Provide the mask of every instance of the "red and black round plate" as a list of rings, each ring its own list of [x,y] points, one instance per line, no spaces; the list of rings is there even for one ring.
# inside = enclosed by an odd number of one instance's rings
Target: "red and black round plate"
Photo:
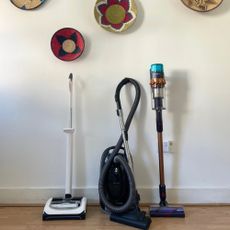
[[[53,36],[51,40],[51,49],[55,56],[59,59],[63,61],[72,61],[80,57],[84,50],[85,44],[84,39],[81,33],[78,31],[72,28],[63,28],[59,30],[53,35]]]

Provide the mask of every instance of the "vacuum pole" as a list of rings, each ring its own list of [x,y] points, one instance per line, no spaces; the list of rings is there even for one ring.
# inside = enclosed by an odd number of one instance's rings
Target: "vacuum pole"
[[[165,206],[167,205],[166,196],[166,187],[165,183],[164,168],[164,163],[163,146],[163,132],[157,132],[158,146],[159,163],[159,167],[160,183],[159,187],[160,199],[160,204],[161,206]]]
[[[72,196],[72,166],[73,148],[73,136],[74,130],[72,126],[72,98],[73,94],[72,90],[73,78],[73,74],[71,73],[69,77],[69,86],[70,98],[70,102],[69,127],[64,129],[64,131],[67,135],[67,140],[66,159],[66,171],[65,194],[65,198],[71,198]]]
[[[158,132],[160,133],[157,133],[158,142],[158,146],[159,162],[159,169],[160,179],[160,183],[161,185],[165,184],[164,169],[164,163],[163,148],[163,139],[162,139],[163,137],[162,132]]]
[[[150,73],[150,83],[152,94],[152,109],[157,111],[156,112],[156,126],[157,132],[158,146],[159,164],[159,168],[160,182],[159,186],[160,200],[160,206],[165,206],[167,205],[166,196],[166,189],[164,171],[164,165],[163,144],[163,127],[162,112],[165,108],[164,103],[164,87],[166,83],[164,76],[163,68],[163,64],[154,64],[151,66]]]

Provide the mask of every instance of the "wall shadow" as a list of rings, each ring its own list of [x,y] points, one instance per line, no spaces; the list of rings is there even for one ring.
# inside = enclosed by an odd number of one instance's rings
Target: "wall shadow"
[[[167,104],[168,108],[166,108],[172,115],[172,120],[173,126],[172,130],[173,134],[174,150],[173,154],[172,175],[172,186],[178,186],[179,182],[178,180],[181,154],[186,154],[181,152],[181,148],[180,147],[183,140],[182,135],[183,137],[183,125],[185,121],[184,115],[188,112],[187,105],[188,107],[189,91],[189,84],[188,75],[186,71],[180,70],[174,70],[170,75],[169,79],[167,79],[168,86],[167,89]],[[176,198],[178,201],[177,197]]]
[[[134,174],[140,172],[140,168],[142,177],[144,177],[146,182],[152,182],[154,177],[153,173],[154,172],[149,170],[149,168],[158,168],[157,163],[159,162],[155,162],[153,156],[153,150],[149,144],[147,140],[146,133],[144,128],[147,121],[146,116],[148,107],[147,102],[147,97],[146,92],[142,85],[139,83],[141,90],[141,95],[140,102],[138,106],[137,110],[133,118],[131,125],[133,125],[136,131],[136,138],[135,142],[136,144],[135,155],[133,155],[134,161]],[[126,87],[126,95],[128,103],[131,106],[133,102],[134,98],[131,92],[131,87]],[[129,148],[132,150],[132,146]],[[148,162],[148,165],[146,165],[146,162]],[[136,177],[140,178],[139,176]],[[149,107],[150,109],[150,104]]]
[[[136,5],[137,9],[137,15],[136,20],[132,26],[125,31],[121,33],[117,33],[120,35],[130,34],[134,32],[140,28],[144,21],[144,9],[141,2],[139,0],[135,0]]]
[[[75,162],[75,167],[73,171],[73,181],[73,185],[76,185],[78,191],[83,185],[87,184],[86,183],[86,163],[85,142],[85,138],[84,136],[82,124],[83,124],[82,119],[83,115],[82,114],[82,100],[83,102],[82,95],[82,90],[84,87],[84,85],[80,78],[80,77],[75,75],[74,88],[74,92],[75,92],[74,96],[73,105],[73,122],[75,130],[74,141],[74,154],[73,159]],[[75,190],[74,188],[73,191]]]
[[[230,8],[230,1],[223,0],[223,1],[217,8],[212,10],[213,11],[206,12],[203,14],[207,14],[209,16],[215,16],[224,14],[229,12]]]
[[[91,51],[91,45],[92,47],[91,41],[88,36],[84,33],[83,35],[82,33],[83,39],[84,37],[85,46],[84,50],[82,54],[79,58],[79,59],[74,60],[78,62],[80,61],[84,61],[87,57]]]

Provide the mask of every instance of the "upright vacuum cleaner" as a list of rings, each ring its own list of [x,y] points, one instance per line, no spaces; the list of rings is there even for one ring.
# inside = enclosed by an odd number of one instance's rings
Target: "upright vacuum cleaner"
[[[152,109],[156,111],[156,124],[158,143],[159,164],[159,168],[160,182],[159,189],[160,201],[159,206],[150,206],[150,213],[151,217],[185,217],[185,213],[183,207],[170,207],[167,202],[166,197],[166,188],[164,174],[164,167],[163,144],[163,127],[162,110],[165,109],[163,102],[164,98],[164,87],[166,83],[164,76],[163,64],[152,64],[150,70],[150,83],[152,95]]]
[[[70,114],[69,127],[64,129],[64,131],[67,135],[67,140],[66,163],[66,177],[65,190],[65,194],[64,198],[50,198],[47,202],[44,208],[44,211],[42,216],[43,220],[51,220],[72,219],[76,219],[78,220],[85,219],[86,213],[86,209],[87,199],[84,197],[72,197],[72,167],[73,145],[73,136],[74,130],[72,122],[72,111],[73,81],[73,74],[70,74],[69,79],[70,102]]]
[[[110,220],[113,221],[131,226],[141,229],[148,229],[151,222],[151,218],[145,215],[147,214],[139,209],[139,202],[140,198],[136,188],[133,173],[133,162],[128,143],[128,130],[139,102],[141,93],[139,84],[134,79],[128,78],[124,78],[117,86],[115,95],[115,99],[117,107],[117,113],[119,120],[121,132],[121,135],[116,145],[108,148],[102,154],[100,166],[99,189],[100,204],[103,210],[110,216]],[[132,106],[125,123],[124,122],[123,112],[120,97],[121,88],[129,84],[135,87],[135,97]]]

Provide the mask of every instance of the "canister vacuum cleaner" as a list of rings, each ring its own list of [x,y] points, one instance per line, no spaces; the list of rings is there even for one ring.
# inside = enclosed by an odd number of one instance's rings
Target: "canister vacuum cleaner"
[[[136,188],[133,173],[133,161],[128,142],[128,130],[135,112],[139,103],[141,93],[139,84],[133,78],[124,78],[117,86],[115,95],[115,99],[117,107],[117,113],[119,120],[121,132],[121,135],[116,145],[108,148],[102,154],[100,166],[99,189],[99,195],[101,208],[110,216],[110,220],[131,226],[141,229],[148,229],[151,222],[151,218],[145,215],[147,214],[139,209],[139,202],[140,198]],[[124,123],[123,112],[120,97],[121,88],[129,84],[135,87],[135,97],[130,111],[125,122]]]
[[[166,83],[164,76],[163,64],[152,64],[150,70],[150,83],[152,95],[152,109],[156,111],[156,125],[158,144],[159,165],[159,169],[160,183],[159,188],[160,202],[158,206],[150,206],[150,213],[151,217],[185,217],[185,213],[183,207],[169,206],[166,197],[166,189],[164,173],[164,167],[163,144],[163,125],[162,112],[165,108],[164,103],[164,87]]]

